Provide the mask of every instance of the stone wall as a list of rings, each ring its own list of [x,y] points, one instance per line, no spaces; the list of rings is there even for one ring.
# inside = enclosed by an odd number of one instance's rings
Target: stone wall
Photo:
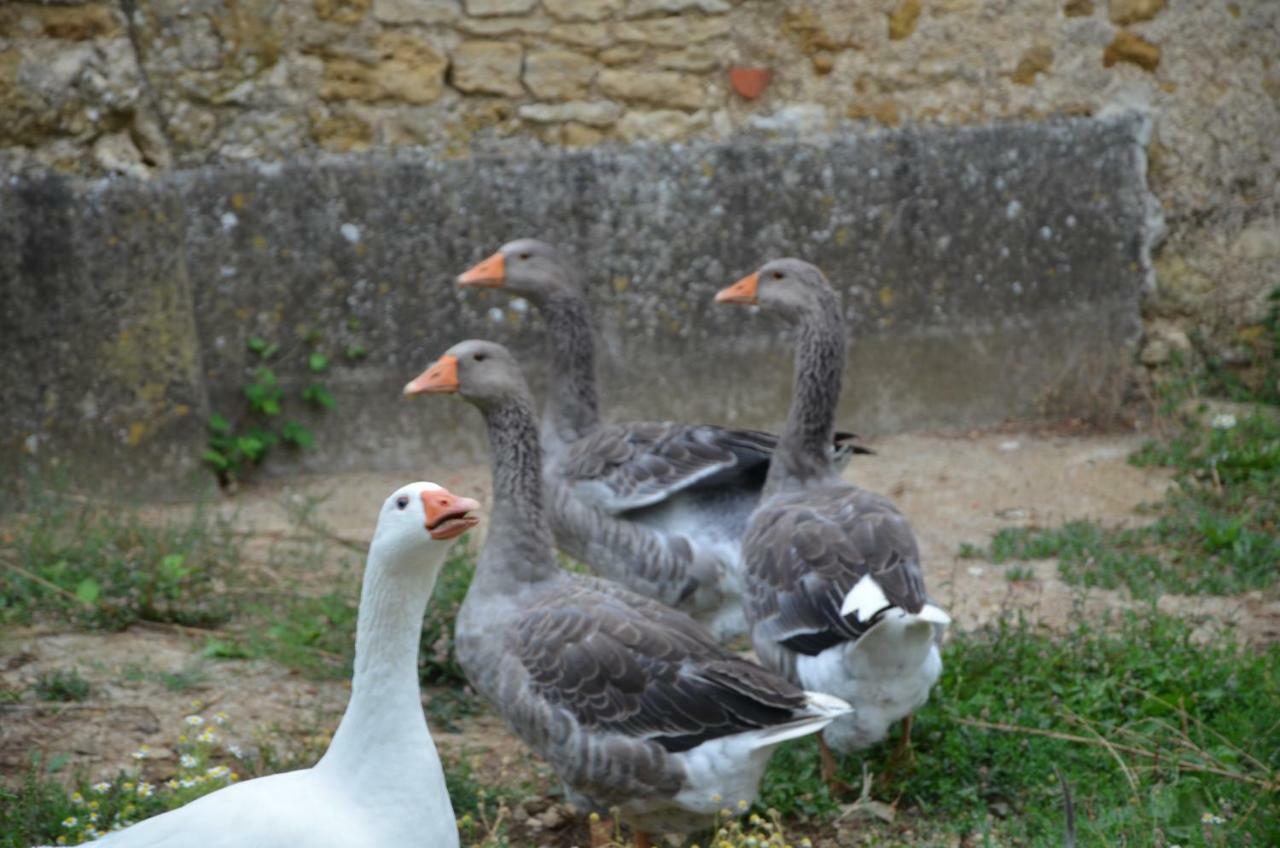
[[[1280,281],[1280,2],[1273,0],[613,0],[6,0],[0,4],[0,171],[24,175],[0,215],[37,214],[50,228],[71,224],[56,198],[79,202],[85,189],[49,173],[165,182],[154,202],[183,204],[170,179],[199,168],[202,176],[246,162],[304,162],[325,156],[354,157],[350,173],[364,173],[363,159],[410,149],[434,163],[469,162],[472,167],[565,148],[625,152],[631,144],[662,143],[680,161],[698,158],[680,145],[771,145],[868,137],[893,148],[894,128],[925,133],[1136,112],[1148,114],[1141,167],[1161,207],[1124,237],[1147,243],[1164,226],[1167,234],[1148,268],[1139,262],[1145,335],[1134,359],[1156,368],[1201,337],[1204,351],[1241,364],[1257,351],[1267,292]],[[3,284],[21,301],[33,279],[58,280],[68,293],[91,269],[44,268],[26,242]],[[104,289],[99,313],[91,297],[65,310],[73,326],[128,319]],[[123,364],[137,373],[140,405],[159,392],[156,364],[135,350]],[[161,362],[183,369],[199,367],[179,335],[164,342]],[[156,313],[182,315],[182,289],[152,292]],[[1040,160],[1046,184],[1071,179],[1059,161]],[[120,214],[145,214],[132,206],[146,190],[130,188]],[[670,201],[660,197],[638,215],[661,214]],[[10,199],[52,197],[50,210]],[[85,221],[80,232],[106,231],[107,224]],[[505,191],[522,192],[516,168]],[[43,233],[50,250],[70,250]],[[592,225],[578,221],[565,238]]]
[[[336,410],[319,415],[289,400],[286,418],[300,416],[317,431],[316,448],[271,465],[275,471],[427,468],[482,456],[474,411],[439,399],[405,403],[399,389],[452,343],[477,335],[514,346],[536,384],[542,375],[542,324],[523,303],[488,291],[460,291],[452,277],[508,239],[536,230],[564,247],[580,268],[599,334],[599,368],[607,409],[624,420],[673,417],[777,427],[792,386],[790,346],[776,325],[712,302],[713,293],[767,257],[796,252],[822,265],[843,297],[851,344],[840,426],[866,434],[930,427],[982,426],[1016,416],[1112,414],[1131,366],[1152,230],[1141,117],[1121,116],[960,129],[909,128],[824,142],[751,141],[543,152],[450,160],[416,151],[331,155],[273,163],[226,164],[139,178],[12,177],[0,189],[0,444],[0,482],[30,461],[61,464],[79,481],[108,481],[113,490],[169,491],[198,470],[210,413],[248,422],[243,386],[260,361],[249,347],[255,337],[281,346],[270,364],[292,398],[314,381],[309,354],[328,355]]]
[[[973,124],[1011,118],[1098,114],[1116,106],[1146,108],[1154,119],[1150,148],[1152,187],[1163,204],[1170,237],[1157,259],[1157,286],[1147,304],[1147,363],[1159,363],[1197,328],[1227,357],[1244,355],[1271,284],[1280,278],[1280,214],[1276,146],[1280,131],[1280,4],[1272,0],[686,0],[55,0],[8,3],[0,5],[0,146],[12,161],[77,172],[138,174],[229,160],[275,159],[306,151],[353,151],[426,145],[449,157],[536,140],[552,145],[589,146],[619,140],[726,139],[742,132],[820,134],[855,124],[892,127],[907,123]]]

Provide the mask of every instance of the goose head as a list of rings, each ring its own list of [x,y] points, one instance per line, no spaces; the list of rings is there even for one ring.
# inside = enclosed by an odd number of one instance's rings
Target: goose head
[[[445,553],[456,538],[479,522],[479,518],[471,514],[481,506],[476,500],[454,494],[440,485],[430,482],[415,482],[399,488],[384,501],[378,519],[371,547],[392,563],[420,563],[425,558],[433,562],[442,561]]]
[[[493,407],[514,396],[522,396],[527,393],[523,376],[517,363],[508,349],[497,343],[481,340],[469,340],[456,344],[404,388],[404,395],[444,393],[457,394],[482,409]]]
[[[831,310],[839,311],[839,305],[833,289],[820,269],[809,263],[795,258],[783,258],[769,261],[757,270],[718,292],[714,298],[717,303],[756,305],[787,320],[796,321],[809,314]]]
[[[543,303],[558,296],[579,295],[572,272],[563,262],[555,248],[549,244],[535,239],[521,239],[505,243],[498,251],[457,277],[458,285],[465,288],[498,288],[516,296],[524,297],[536,303]]]

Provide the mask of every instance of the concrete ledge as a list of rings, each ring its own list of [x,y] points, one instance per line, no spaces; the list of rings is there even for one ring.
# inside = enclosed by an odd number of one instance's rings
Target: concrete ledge
[[[454,291],[451,276],[511,237],[534,234],[563,244],[587,270],[598,325],[604,395],[614,417],[673,417],[777,426],[788,397],[790,348],[773,327],[710,303],[715,290],[775,254],[798,255],[819,263],[842,290],[853,337],[842,421],[861,432],[988,424],[1010,416],[1105,413],[1115,407],[1136,337],[1149,231],[1139,117],[968,128],[917,128],[807,143],[785,141],[598,149],[587,152],[444,160],[418,155],[360,156],[179,171],[156,181],[83,181],[51,175],[12,176],[0,188],[0,362],[4,377],[0,427],[0,469],[9,474],[34,459],[61,463],[77,483],[153,493],[173,491],[197,475],[208,412],[239,410],[250,335],[299,351],[311,342],[334,355],[356,342],[369,351],[358,363],[333,355],[336,412],[315,418],[317,450],[274,457],[265,471],[401,469],[417,474],[482,455],[474,416],[459,403],[401,401],[398,388],[454,340],[483,335],[527,351],[535,383],[543,372],[535,317],[494,294]],[[294,387],[310,380],[297,355],[280,375]]]

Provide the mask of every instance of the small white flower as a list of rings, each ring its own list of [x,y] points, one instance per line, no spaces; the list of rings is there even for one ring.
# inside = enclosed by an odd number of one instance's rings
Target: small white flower
[[[212,779],[221,779],[230,773],[230,769],[224,765],[220,765],[206,769],[206,775]]]
[[[78,823],[78,819],[74,816],[68,816],[61,823],[64,828],[70,828],[75,827]]]
[[[1233,428],[1237,425],[1237,420],[1234,414],[1228,413],[1220,413],[1214,416],[1211,423],[1214,429],[1225,430]]]
[[[218,711],[213,717],[214,723],[220,726],[225,725],[228,719],[228,715],[223,711]]]
[[[181,767],[188,769],[194,768],[197,764],[197,761],[195,757],[189,754],[182,754],[180,758],[180,763]]]
[[[203,725],[204,721],[203,717],[196,715],[189,715],[184,718],[184,722],[188,725],[194,727]]]
[[[93,784],[91,788],[97,793],[102,794],[108,791],[111,787],[110,783],[101,780],[100,782]]]
[[[145,745],[139,746],[141,747],[130,755],[135,759],[140,760],[148,758],[149,752],[149,746]]]
[[[138,797],[145,798],[150,797],[153,793],[153,786],[149,783],[143,782],[138,785],[136,790]]]
[[[233,743],[227,745],[226,748],[227,752],[238,759],[242,759],[244,756],[244,750],[238,745]]]
[[[1202,823],[1213,825],[1221,824],[1225,823],[1225,819],[1222,817],[1207,811],[1202,814],[1201,819]]]

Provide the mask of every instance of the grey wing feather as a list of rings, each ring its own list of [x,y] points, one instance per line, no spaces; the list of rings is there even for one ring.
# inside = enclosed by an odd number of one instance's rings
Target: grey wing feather
[[[615,513],[650,506],[694,485],[718,485],[730,482],[769,462],[777,437],[758,431],[722,428],[710,425],[691,426],[667,422],[645,422],[607,426],[573,445],[560,472],[579,498]]]
[[[545,602],[528,611],[517,625],[510,646],[528,672],[533,693],[570,713],[580,725],[594,730],[651,740],[670,752],[685,751],[709,739],[784,723],[805,709],[806,697],[800,689],[723,649],[687,617],[647,601],[633,606],[634,597],[622,602],[620,589],[606,593],[588,589],[589,599],[573,594]]]
[[[861,621],[839,615],[845,596],[864,575],[873,575],[891,605],[915,614],[927,603],[917,544],[906,519],[884,498],[842,483],[765,506],[754,516],[743,546],[748,582],[745,598],[757,634],[799,653],[814,655],[840,642],[857,640],[877,619]]]

